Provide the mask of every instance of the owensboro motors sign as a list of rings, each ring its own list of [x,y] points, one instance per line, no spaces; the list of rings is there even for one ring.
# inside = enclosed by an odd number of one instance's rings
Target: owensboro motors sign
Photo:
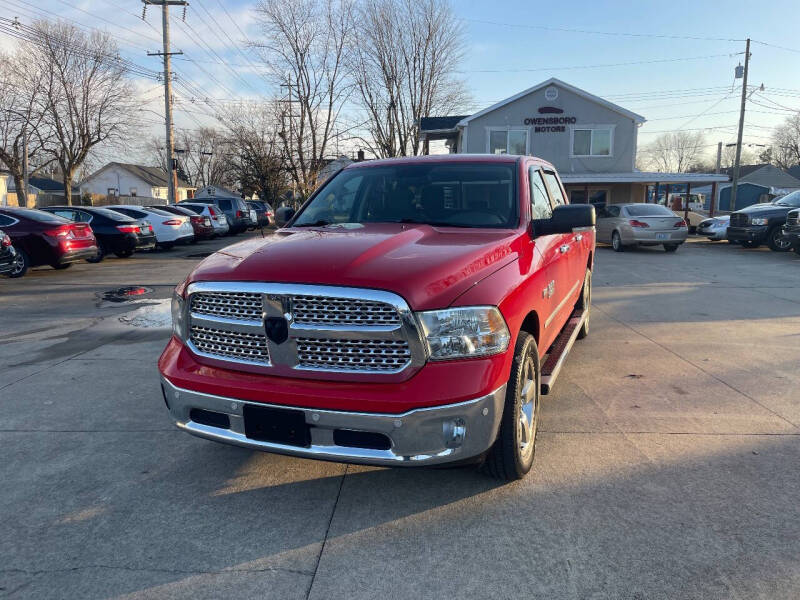
[[[565,125],[575,124],[577,120],[576,117],[562,116],[548,116],[544,117],[530,117],[524,119],[524,124],[529,126],[534,125],[534,133],[563,132],[567,131]],[[537,111],[541,114],[545,114],[562,115],[564,110],[554,107],[540,107]]]

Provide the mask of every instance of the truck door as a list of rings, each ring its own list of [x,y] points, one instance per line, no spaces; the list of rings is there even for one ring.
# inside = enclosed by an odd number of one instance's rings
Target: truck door
[[[554,340],[560,328],[555,326],[557,299],[566,278],[564,253],[561,249],[563,236],[559,234],[537,236],[535,240],[535,249],[541,255],[540,274],[535,278],[533,293],[537,296],[534,303],[541,308],[540,317],[541,332],[539,342],[540,353],[544,352]],[[552,203],[541,170],[538,166],[530,166],[528,173],[530,191],[531,219],[549,219],[552,215]]]
[[[558,247],[560,266],[556,292],[553,297],[555,304],[553,311],[550,317],[551,321],[548,328],[554,328],[557,334],[568,319],[580,292],[586,268],[585,255],[583,251],[585,233],[568,233],[558,235],[559,240]],[[566,204],[566,197],[562,186],[555,172],[545,169],[543,175],[554,208],[559,205]]]

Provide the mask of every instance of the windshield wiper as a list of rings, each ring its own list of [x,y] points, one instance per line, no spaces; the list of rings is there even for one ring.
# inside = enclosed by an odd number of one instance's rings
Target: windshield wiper
[[[307,223],[297,224],[293,225],[293,227],[317,227],[326,226],[332,224],[332,222],[325,220],[321,219],[311,223]]]

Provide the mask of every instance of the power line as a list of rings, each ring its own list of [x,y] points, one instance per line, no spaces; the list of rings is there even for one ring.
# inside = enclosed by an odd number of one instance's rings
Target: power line
[[[613,63],[572,66],[554,66],[531,68],[507,69],[500,69],[494,70],[490,69],[478,70],[459,70],[454,72],[461,73],[504,73],[527,72],[554,71],[605,68],[638,65],[675,62],[701,60],[733,56],[728,53],[690,57],[681,57],[665,59],[659,59]]]

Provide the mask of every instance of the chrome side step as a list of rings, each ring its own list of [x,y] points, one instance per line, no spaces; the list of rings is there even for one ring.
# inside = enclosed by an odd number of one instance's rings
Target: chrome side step
[[[542,368],[541,381],[541,394],[546,395],[550,393],[554,385],[561,368],[575,341],[582,325],[588,316],[588,312],[584,310],[576,309],[559,335],[553,343],[547,358]]]

